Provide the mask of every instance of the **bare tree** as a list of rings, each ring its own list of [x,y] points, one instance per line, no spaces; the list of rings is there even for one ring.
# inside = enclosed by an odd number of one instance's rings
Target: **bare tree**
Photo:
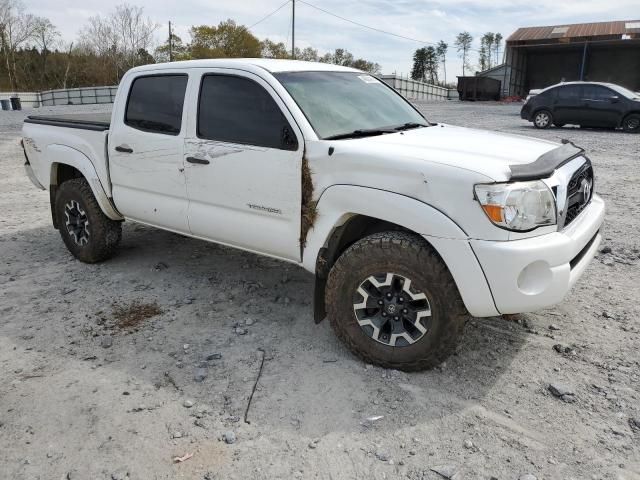
[[[49,19],[42,17],[36,17],[35,19],[34,36],[33,41],[41,52],[42,59],[41,80],[44,80],[46,73],[47,59],[50,52],[58,40],[60,34],[56,27],[51,23]]]
[[[465,69],[470,68],[469,59],[469,53],[473,41],[473,37],[469,33],[465,31],[458,34],[454,43],[456,47],[460,57],[462,60],[463,76],[465,76]]]
[[[80,33],[80,48],[85,51],[91,52],[100,57],[107,59],[111,64],[115,76],[114,80],[118,81],[122,73],[132,67],[148,62],[150,56],[148,53],[154,45],[154,32],[159,26],[149,18],[143,16],[143,8],[125,4],[116,7],[114,11],[106,17],[98,16],[91,17]]]
[[[17,90],[19,82],[16,77],[16,50],[34,37],[35,29],[35,16],[25,13],[23,4],[18,0],[0,0],[0,47],[6,66],[10,84],[13,91]]]
[[[122,67],[124,69],[132,68],[140,63],[140,52],[149,52],[154,42],[153,33],[159,26],[148,17],[143,17],[143,8],[125,4],[116,7],[115,11],[110,18],[113,31],[120,43]]]
[[[497,66],[499,63],[499,50],[500,50],[503,38],[502,34],[498,32],[499,33],[495,33],[494,39],[495,57],[495,62]]]
[[[440,40],[436,47],[436,52],[439,59],[442,64],[443,68],[444,77],[444,81],[445,87],[447,82],[446,77],[446,57],[449,45],[445,41]]]

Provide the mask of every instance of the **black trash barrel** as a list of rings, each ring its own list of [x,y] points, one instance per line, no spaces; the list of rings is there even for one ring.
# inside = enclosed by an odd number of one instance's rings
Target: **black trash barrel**
[[[19,97],[12,97],[10,98],[12,109],[15,110],[21,110],[21,102]]]
[[[0,102],[1,109],[6,111],[11,110],[11,104],[10,100],[6,99],[2,99]]]

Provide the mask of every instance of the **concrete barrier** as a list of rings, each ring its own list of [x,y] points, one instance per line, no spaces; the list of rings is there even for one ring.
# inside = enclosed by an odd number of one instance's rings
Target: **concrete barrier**
[[[23,108],[35,108],[40,106],[40,92],[0,92],[0,100],[8,100],[12,97],[19,97],[20,101]]]
[[[410,100],[441,100],[458,99],[458,94],[456,90],[417,81],[410,78],[396,75],[383,75],[379,77],[387,84],[395,89],[405,97]]]
[[[40,92],[0,92],[0,100],[9,99],[12,97],[19,97],[23,108],[36,108],[42,106],[73,105],[90,104],[104,104],[113,103],[118,86],[102,86],[100,87],[88,87],[68,89],[59,89]]]

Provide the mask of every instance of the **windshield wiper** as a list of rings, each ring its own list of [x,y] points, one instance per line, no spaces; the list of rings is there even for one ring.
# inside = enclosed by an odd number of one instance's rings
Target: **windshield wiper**
[[[326,140],[335,140],[353,138],[360,138],[364,137],[381,135],[389,133],[395,133],[398,131],[393,128],[376,128],[372,129],[358,129],[351,132],[340,134],[335,135],[323,138]]]
[[[430,126],[422,123],[410,122],[409,122],[394,128],[394,130],[398,131],[402,131],[412,129],[426,127]]]

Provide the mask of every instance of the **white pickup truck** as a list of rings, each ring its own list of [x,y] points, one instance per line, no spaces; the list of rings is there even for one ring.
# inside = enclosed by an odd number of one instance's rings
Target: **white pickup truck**
[[[598,248],[605,208],[602,199],[594,194],[592,163],[577,146],[432,123],[388,85],[358,70],[331,65],[282,60],[248,59],[217,59],[149,65],[130,70],[122,78],[110,118],[94,115],[29,116],[24,122],[23,137],[27,173],[35,185],[50,192],[52,220],[68,249],[79,260],[90,263],[105,260],[116,251],[124,219],[292,262],[315,274],[315,321],[328,317],[337,335],[363,360],[389,368],[416,370],[435,366],[453,352],[468,316],[485,317],[537,310],[560,302],[582,274]]]

